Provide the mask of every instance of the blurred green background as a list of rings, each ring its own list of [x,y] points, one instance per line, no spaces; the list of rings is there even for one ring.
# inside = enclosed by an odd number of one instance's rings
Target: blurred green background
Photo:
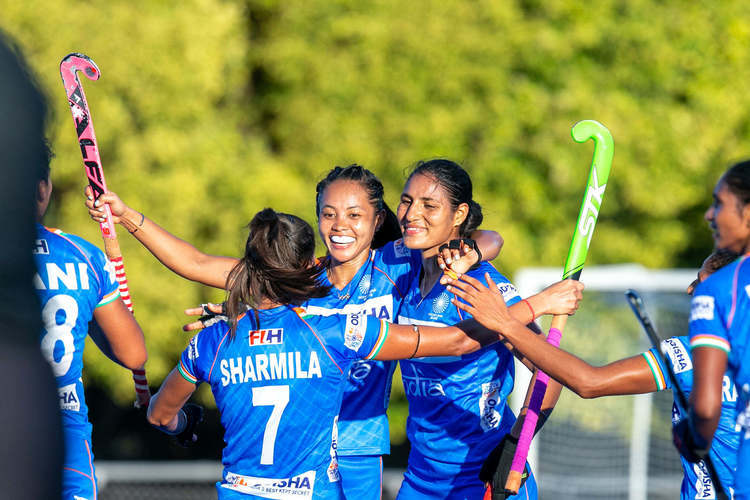
[[[84,81],[108,183],[130,205],[208,253],[238,255],[246,238],[245,223],[265,205],[297,214],[314,224],[314,185],[332,166],[358,162],[382,177],[390,205],[395,207],[407,170],[416,160],[445,155],[463,164],[473,176],[476,200],[484,207],[485,227],[499,231],[507,241],[496,264],[507,275],[524,266],[563,265],[588,172],[593,146],[573,143],[569,130],[579,119],[598,119],[612,131],[616,148],[612,174],[587,263],[639,262],[650,267],[696,267],[713,245],[702,217],[716,180],[729,163],[750,153],[750,2],[624,0],[620,1],[360,0],[127,0],[0,0],[0,27],[17,42],[47,93],[53,112],[48,133],[56,155],[52,165],[54,201],[45,223],[100,243],[98,228],[84,210],[82,162],[59,74],[59,61],[70,52],[87,53],[102,70],[99,82]],[[137,316],[147,334],[149,378],[155,386],[173,366],[188,337],[182,331],[183,309],[208,300],[221,301],[223,292],[198,286],[168,272],[122,229],[121,242]],[[105,392],[125,407],[134,395],[131,380],[91,347],[85,358],[86,383]],[[391,411],[400,418],[407,410],[398,391]],[[394,422],[394,441],[403,440],[403,423]]]

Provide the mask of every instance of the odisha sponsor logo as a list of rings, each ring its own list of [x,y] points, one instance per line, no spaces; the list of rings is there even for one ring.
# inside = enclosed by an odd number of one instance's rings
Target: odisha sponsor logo
[[[363,312],[368,315],[376,318],[385,320],[390,321],[390,315],[387,306],[384,305],[379,307],[375,306],[369,308],[363,309]]]
[[[482,384],[482,395],[479,402],[481,425],[482,429],[486,432],[497,427],[500,422],[500,415],[495,408],[499,404],[501,383],[495,381],[488,383]]]
[[[450,297],[446,292],[442,292],[438,297],[434,299],[432,307],[432,311],[435,313],[440,314],[446,311],[450,302]]]
[[[75,384],[70,384],[65,386],[58,388],[58,394],[60,407],[62,410],[75,411],[80,411],[80,402],[77,396],[76,388]]]
[[[32,251],[33,254],[40,254],[49,255],[49,249],[47,241],[44,239],[37,239],[33,248]]]
[[[429,397],[440,397],[446,395],[439,379],[426,377],[418,371],[414,365],[412,365],[413,376],[402,373],[402,379],[404,386],[405,393],[412,396]]]
[[[676,373],[680,373],[692,368],[692,363],[685,348],[677,341],[671,338],[666,340],[663,342],[662,351],[671,351],[671,358],[675,374]]]
[[[518,292],[516,288],[510,283],[502,283],[497,285],[499,290],[503,296],[504,300],[507,301],[518,296]]]
[[[701,498],[714,499],[715,495],[713,485],[705,465],[703,461],[694,464],[694,471],[697,477],[696,484],[695,484],[697,492],[696,498]]]
[[[362,311],[357,313],[349,314],[347,315],[345,332],[344,336],[345,340],[345,346],[350,349],[355,351],[359,349],[363,342],[365,334],[366,322],[366,316]]]
[[[295,477],[278,481],[273,483],[273,486],[278,488],[301,489],[311,489],[311,485],[308,477],[303,476],[301,477]]]
[[[714,317],[714,298],[711,296],[702,295],[700,296],[695,296],[691,303],[691,310],[690,321],[703,320],[711,321]]]
[[[199,352],[197,346],[197,336],[194,336],[191,340],[189,344],[188,357],[192,360],[196,360],[199,356]]]

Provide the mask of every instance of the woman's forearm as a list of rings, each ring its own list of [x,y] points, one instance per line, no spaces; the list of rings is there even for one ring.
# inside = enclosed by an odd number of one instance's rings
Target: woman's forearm
[[[638,394],[655,391],[656,386],[645,359],[641,356],[635,356],[617,361],[601,367],[594,366],[566,351],[548,344],[545,338],[536,334],[519,323],[503,332],[503,336],[519,352],[536,366],[583,398],[593,398],[610,395]]]
[[[126,213],[120,216],[120,222],[135,237],[165,266],[177,274],[187,279],[218,288],[225,289],[227,276],[239,259],[205,254],[189,243],[175,236],[139,212],[132,209],[127,209]]]

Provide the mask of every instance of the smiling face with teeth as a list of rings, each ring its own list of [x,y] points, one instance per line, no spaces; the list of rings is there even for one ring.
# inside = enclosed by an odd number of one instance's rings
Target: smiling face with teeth
[[[405,185],[397,211],[397,216],[401,226],[404,243],[408,248],[422,250],[423,258],[431,257],[437,254],[439,246],[459,236],[459,228],[466,218],[468,211],[468,204],[462,203],[454,208],[449,195],[436,179],[431,176],[417,173],[411,176]]]
[[[382,222],[383,214],[378,212],[371,201],[365,187],[358,182],[350,180],[336,180],[326,187],[321,196],[318,227],[320,235],[334,264],[351,264],[359,268],[367,259],[374,235],[377,229]]]

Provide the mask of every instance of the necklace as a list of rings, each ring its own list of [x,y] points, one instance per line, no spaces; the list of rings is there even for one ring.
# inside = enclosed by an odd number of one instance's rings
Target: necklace
[[[359,286],[363,279],[362,273],[367,261],[366,261],[357,270],[349,281],[344,289],[338,291],[331,278],[332,273],[330,268],[327,269],[327,274],[329,282],[333,285],[332,289],[336,294],[339,300],[343,301],[350,300],[352,287],[353,285]],[[372,260],[373,250],[371,249],[368,254],[368,260]],[[369,280],[366,288],[369,290]],[[366,293],[361,287],[362,293]]]
[[[332,289],[336,294],[339,300],[344,301],[348,300],[351,296],[350,292],[353,281],[353,278],[342,291],[338,289],[333,285]],[[329,282],[331,282],[330,275],[330,271],[328,271],[329,275]]]

